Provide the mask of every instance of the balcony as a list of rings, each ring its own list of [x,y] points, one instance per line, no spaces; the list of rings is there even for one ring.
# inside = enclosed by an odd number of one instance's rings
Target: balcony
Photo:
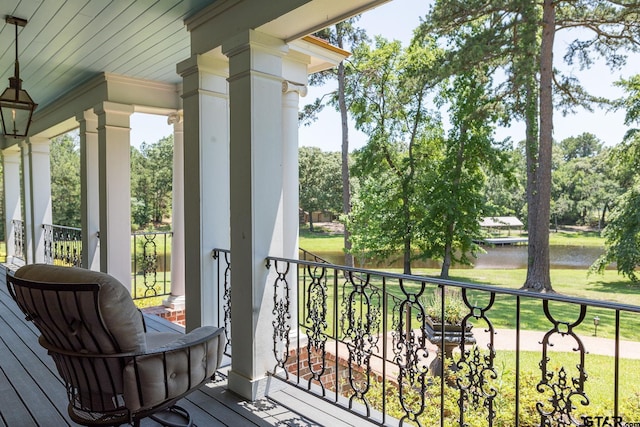
[[[627,337],[640,323],[637,316],[640,307],[554,295],[540,295],[483,285],[458,283],[419,276],[410,276],[350,268],[314,261],[268,258],[264,267],[269,273],[273,352],[264,356],[273,360],[267,396],[252,403],[227,390],[226,376],[231,358],[214,381],[181,403],[194,414],[197,425],[285,425],[298,422],[304,425],[488,425],[596,425],[597,418],[628,423],[640,420],[639,389],[640,343]],[[8,295],[2,274],[0,288],[0,334],[4,348],[0,368],[6,393],[0,404],[4,425],[56,425],[72,424],[66,414],[66,396],[51,360],[37,343],[37,331],[25,321]],[[233,358],[230,294],[232,266],[228,250],[214,250],[212,263],[216,271],[218,298],[221,303],[219,324],[226,325],[227,357]],[[463,321],[453,338],[446,333],[446,324],[432,325],[427,314],[429,295],[445,296],[436,300],[443,312],[454,289],[458,291],[463,303]],[[184,329],[154,316],[145,316],[151,330]],[[495,328],[493,319],[506,314],[512,315],[513,329]],[[531,324],[535,311],[543,312],[544,324]],[[445,348],[444,370],[439,365],[443,343]]]
[[[38,333],[33,325],[27,322],[7,292],[4,268],[0,268],[0,350],[2,354],[0,361],[0,384],[2,392],[0,399],[0,425],[11,427],[39,426],[44,427],[76,426],[67,415],[67,400],[65,388],[57,373],[54,363],[37,341]],[[215,426],[317,425],[348,426],[360,421],[346,411],[338,411],[332,406],[321,401],[315,402],[294,389],[282,386],[273,388],[268,397],[252,402],[247,401],[228,391],[226,385],[227,365],[210,383],[180,402],[191,414],[197,426]],[[184,329],[155,316],[145,316],[147,327],[151,330],[162,331],[171,330],[184,331]],[[154,421],[144,420],[142,426],[159,426]],[[290,408],[305,408],[299,412]]]
[[[272,293],[273,365],[270,375],[317,398],[348,410],[365,420],[380,425],[464,425],[477,426],[597,425],[597,421],[622,424],[640,421],[638,364],[640,345],[636,337],[640,307],[570,297],[557,294],[538,294],[486,285],[461,283],[420,276],[411,276],[349,268],[313,261],[267,258],[265,266],[269,271],[268,287]],[[455,333],[449,334],[444,322],[434,326],[428,314],[430,297],[436,295],[440,314],[445,311],[451,295],[461,295],[462,320]],[[229,299],[233,267],[227,251],[217,249],[214,253],[219,278],[218,289],[226,303],[220,323],[231,329]],[[493,323],[506,317],[511,328],[496,328]],[[445,347],[444,370],[440,357]],[[232,354],[233,341],[227,350]]]

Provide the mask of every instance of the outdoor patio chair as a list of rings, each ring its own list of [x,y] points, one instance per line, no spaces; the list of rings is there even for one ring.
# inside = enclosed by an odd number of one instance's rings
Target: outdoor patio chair
[[[111,275],[79,268],[34,264],[19,268],[14,275],[7,274],[7,284],[10,293],[26,316],[40,331],[39,341],[53,359],[66,387],[69,400],[68,413],[74,422],[84,425],[119,425],[127,423],[138,426],[141,419],[149,417],[166,426],[191,425],[192,421],[187,411],[175,405],[176,401],[200,387],[212,377],[220,366],[224,344],[223,329],[207,326],[196,329],[187,334],[164,332],[147,332],[142,314],[135,306],[127,289]]]

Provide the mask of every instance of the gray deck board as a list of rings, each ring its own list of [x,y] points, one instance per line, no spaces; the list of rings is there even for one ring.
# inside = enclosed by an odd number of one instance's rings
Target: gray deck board
[[[53,361],[38,343],[38,331],[31,322],[26,322],[23,315],[9,295],[6,287],[4,267],[0,266],[0,427],[42,427],[77,426],[68,417],[66,391],[58,375]],[[196,426],[201,427],[309,426],[329,426],[333,427],[374,425],[327,402],[288,386],[278,385],[267,397],[254,402],[247,401],[227,389],[226,374],[230,368],[226,365],[215,379],[177,403],[190,412]],[[184,328],[159,317],[145,315],[146,328],[151,331],[168,331],[183,332]],[[146,418],[141,422],[141,427],[158,427],[158,423]]]

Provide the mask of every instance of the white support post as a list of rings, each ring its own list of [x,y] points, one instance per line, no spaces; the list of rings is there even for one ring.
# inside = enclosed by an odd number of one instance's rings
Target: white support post
[[[284,61],[282,90],[283,120],[283,203],[284,207],[283,218],[284,225],[283,246],[283,257],[291,259],[299,259],[299,180],[298,125],[299,98],[307,95],[307,67],[310,60],[309,56],[290,51]],[[291,268],[286,279],[289,290],[288,294],[290,309],[290,342],[296,342],[298,332],[297,269]]]
[[[17,261],[15,250],[16,246],[14,225],[13,220],[22,220],[21,195],[21,183],[20,174],[21,154],[19,146],[15,145],[3,151],[4,196],[5,210],[5,228],[6,246],[7,262],[12,263],[17,262],[22,263],[24,260]],[[24,256],[24,254],[19,255]]]
[[[221,325],[220,312],[222,292],[216,288],[218,284],[212,253],[213,248],[226,249],[230,248],[229,167],[229,108],[227,76],[227,60],[209,55],[197,55],[178,64],[178,73],[183,77],[184,153],[184,231],[185,247],[184,252],[185,274],[186,329],[191,330],[202,325]]]
[[[267,255],[283,256],[283,149],[282,66],[282,58],[287,52],[287,46],[282,40],[251,30],[237,36],[223,44],[223,51],[229,58],[231,191],[231,260],[232,266],[231,311],[233,354],[232,367],[228,379],[229,389],[252,401],[265,394],[266,372],[274,367],[272,314],[273,302],[273,280],[265,265]]]
[[[26,222],[25,226],[27,237],[27,263],[44,263],[45,257],[44,224],[52,224],[51,187],[50,158],[50,140],[46,138],[30,137],[23,148],[27,166],[23,172],[25,177],[25,190]]]
[[[130,153],[130,117],[133,112],[133,106],[108,102],[104,102],[94,107],[94,111],[98,118],[99,180],[99,205],[100,219],[99,223],[100,257],[100,265],[101,271],[109,273],[124,284],[129,290],[131,286],[131,258]]]
[[[99,200],[99,175],[97,117],[92,111],[85,111],[76,116],[79,126],[80,148],[81,209],[82,247],[82,266],[91,270],[100,271],[100,251],[98,234],[100,221]]]
[[[182,113],[174,113],[169,115],[168,120],[168,124],[173,125],[173,170],[172,193],[172,227],[171,264],[171,294],[167,299],[162,302],[164,306],[174,310],[185,310],[185,268],[184,209],[184,153],[183,120]]]

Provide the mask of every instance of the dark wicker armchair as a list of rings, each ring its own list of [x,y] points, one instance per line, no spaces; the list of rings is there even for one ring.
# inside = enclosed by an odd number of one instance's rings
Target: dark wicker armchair
[[[191,424],[189,414],[174,403],[209,380],[220,366],[224,345],[224,336],[221,328],[201,327],[187,334],[146,332],[143,316],[135,306],[127,289],[119,282],[108,274],[77,268],[35,264],[22,267],[6,278],[9,291],[28,320],[33,321],[41,333],[39,342],[51,355],[66,386],[69,402],[68,410],[72,420],[83,425],[118,425],[126,423],[138,425],[142,418],[150,417],[164,425],[176,425],[162,418],[168,413],[169,418],[179,415],[187,426]]]

